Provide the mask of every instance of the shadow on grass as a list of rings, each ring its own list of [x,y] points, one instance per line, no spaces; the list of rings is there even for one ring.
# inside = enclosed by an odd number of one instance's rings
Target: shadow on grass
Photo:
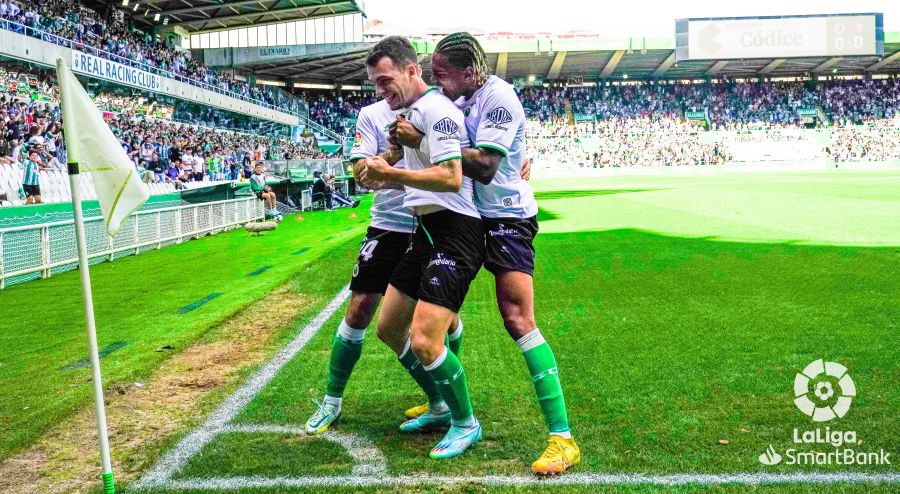
[[[553,212],[543,208],[539,208],[537,216],[537,220],[539,223],[541,222],[559,219],[561,217]]]
[[[889,412],[897,408],[896,364],[885,371],[886,356],[883,344],[896,330],[889,322],[900,317],[895,301],[900,263],[894,248],[795,245],[787,243],[751,243],[668,236],[636,229],[539,234],[535,283],[538,325],[554,347],[564,381],[569,413],[586,456],[580,469],[587,472],[736,472],[766,469],[755,460],[771,438],[783,438],[786,430],[809,422],[793,405],[791,392],[795,373],[820,355],[837,355],[852,368],[861,388],[874,391],[854,406],[854,415],[845,422],[870,438],[889,438],[894,423]],[[506,334],[496,308],[493,277],[483,271],[474,282],[461,312],[470,330],[463,357],[477,414],[486,429],[481,453],[468,454],[449,464],[423,460],[440,435],[407,436],[396,431],[402,408],[417,403],[421,396],[390,350],[369,344],[347,391],[352,400],[340,428],[370,437],[386,456],[392,474],[419,473],[465,475],[522,473],[534,458],[544,438],[543,420],[519,350]],[[315,409],[305,404],[307,396],[319,397],[325,381],[330,334],[323,334],[249,405],[240,420],[252,423],[302,424]],[[719,447],[722,437],[732,440],[728,449]]]
[[[607,189],[603,190],[577,190],[555,191],[535,192],[535,197],[538,201],[544,200],[570,199],[596,196],[617,194],[639,192],[658,189]],[[538,222],[555,220],[561,217],[549,210],[539,207],[539,211],[537,217]]]
[[[602,189],[600,190],[575,190],[553,191],[535,192],[535,197],[538,201],[543,200],[569,199],[596,196],[618,194],[627,193],[642,192],[650,190],[660,190],[658,189]]]

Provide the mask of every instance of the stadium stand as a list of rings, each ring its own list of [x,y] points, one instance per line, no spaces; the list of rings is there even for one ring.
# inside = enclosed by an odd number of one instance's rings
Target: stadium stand
[[[766,127],[804,124],[796,110],[821,107],[828,118],[846,120],[858,124],[879,119],[889,119],[900,112],[900,78],[874,80],[870,79],[824,81],[811,84],[807,82],[695,83],[661,84],[649,82],[636,82],[602,85],[591,87],[557,87],[523,88],[518,92],[529,117],[541,121],[567,117],[566,102],[570,104],[570,113],[595,116],[599,119],[628,118],[640,116],[671,117],[681,118],[686,111],[709,110],[712,128],[720,130],[744,128],[748,126]],[[345,95],[327,94],[309,99],[310,119],[339,132],[351,126],[358,109],[374,101],[373,96],[352,92]]]
[[[243,171],[249,170],[251,161],[264,159],[279,160],[316,159],[325,157],[324,153],[315,147],[315,141],[295,143],[286,137],[221,130],[239,120],[213,108],[182,105],[180,115],[164,105],[156,105],[145,98],[100,91],[94,98],[123,147],[132,159],[154,195],[173,192],[178,188],[198,188],[243,179]],[[46,72],[17,64],[1,63],[0,71],[0,134],[0,196],[6,196],[4,204],[20,205],[22,180],[22,145],[29,140],[42,141],[46,168],[41,173],[41,184],[44,202],[62,202],[70,199],[64,164],[66,160],[61,135],[60,109],[56,100],[58,92],[54,77]],[[147,173],[156,170],[164,172],[169,162],[181,158],[178,176],[184,176],[186,170],[196,174],[177,181],[166,181],[162,173]],[[90,185],[84,196],[90,198],[95,196]],[[176,122],[179,116],[186,121]]]
[[[900,81],[897,77],[783,78],[776,80],[733,79],[727,75],[703,82],[695,77],[685,80],[642,80],[610,79],[617,65],[609,61],[606,75],[586,84],[577,77],[564,85],[559,70],[554,83],[516,84],[529,119],[529,154],[545,167],[586,168],[681,166],[776,160],[784,160],[786,147],[774,143],[792,143],[809,158],[837,161],[900,161]],[[141,29],[135,15],[108,2],[88,2],[4,0],[0,6],[0,27],[49,42],[97,52],[98,56],[145,70],[161,71],[180,80],[221,89],[292,112],[308,111],[309,126],[290,140],[282,127],[200,103],[160,99],[139,91],[117,90],[102,82],[92,91],[95,100],[151,190],[163,192],[205,183],[240,179],[251,160],[297,160],[323,158],[322,149],[341,147],[337,138],[352,135],[358,109],[375,101],[372,92],[336,90],[290,94],[282,90],[247,84],[199,62],[204,59]],[[65,161],[53,76],[48,72],[4,63],[0,65],[0,93],[7,92],[0,108],[4,116],[0,154],[8,167],[21,167],[21,145],[32,138],[43,139],[48,187],[55,183]],[[364,49],[349,43],[333,60],[347,75],[356,74]],[[19,200],[12,173],[6,171],[5,188],[10,202]],[[586,52],[571,58],[572,70],[578,70],[581,58],[603,55]],[[174,177],[165,178],[168,163],[182,157]],[[645,60],[629,53],[627,60],[650,63],[661,51],[648,54]],[[516,71],[533,62],[527,54],[519,56]],[[318,125],[338,136],[327,143]],[[56,200],[66,195],[57,191],[46,194],[45,200]],[[326,62],[309,72],[326,74]],[[427,73],[430,62],[424,53],[422,61]],[[889,64],[890,57],[867,68]],[[676,74],[691,67],[687,64],[672,73]],[[638,68],[626,63],[621,70]]]
[[[377,98],[371,93],[350,92],[346,94],[330,93],[311,95],[307,95],[306,99],[309,109],[309,115],[310,119],[344,136],[351,135],[355,129],[355,122],[359,109],[375,102]]]
[[[245,100],[264,103],[288,112],[297,113],[303,106],[303,102],[278,89],[252,86],[210,69],[190,57],[188,52],[165,45],[146,32],[129,26],[120,10],[110,8],[102,12],[89,9],[80,3],[64,0],[29,1],[21,0],[4,0],[0,13],[0,28],[39,38],[45,41],[81,50],[90,49],[93,54],[126,65],[149,71],[159,71],[180,81],[205,87],[212,86]]]
[[[900,85],[899,79],[830,81],[818,84],[799,83],[687,84],[666,85],[645,83],[586,88],[527,88],[520,93],[529,114],[529,155],[547,167],[572,168],[643,167],[723,164],[733,159],[734,136],[715,139],[704,138],[708,129],[683,118],[686,111],[708,110],[711,130],[746,132],[808,127],[796,111],[801,108],[818,107],[830,122],[832,145],[825,151],[832,160],[842,162],[900,160]],[[287,160],[323,158],[324,154],[315,149],[315,138],[294,143],[283,137],[273,139],[262,135],[220,131],[227,123],[221,113],[208,107],[179,112],[190,123],[178,123],[164,116],[174,112],[128,96],[100,93],[96,99],[141,174],[145,176],[153,193],[167,193],[181,187],[191,188],[241,178],[244,166],[254,159]],[[18,156],[14,148],[27,138],[41,135],[52,149],[58,165],[42,173],[41,183],[48,187],[44,202],[68,201],[62,165],[65,161],[59,140],[58,108],[53,101],[56,91],[52,77],[10,69],[0,72],[0,82],[7,92],[0,109],[13,123],[3,122],[4,135],[0,151],[9,161]],[[310,99],[310,118],[343,133],[351,131],[357,109],[373,100],[372,94],[350,93],[342,97],[322,94]],[[157,170],[188,149],[192,160],[179,167],[180,180],[167,182],[160,175],[149,173],[154,152],[158,158]],[[5,166],[0,188],[12,205],[20,202],[21,168],[13,174],[16,164]],[[589,116],[597,121],[570,125],[569,112]],[[142,144],[153,147],[150,153],[141,155]],[[44,127],[33,129],[38,118]]]
[[[571,105],[570,111],[575,114],[595,115],[600,119],[625,118],[647,115],[667,117],[681,117],[684,112],[708,110],[712,128],[719,130],[733,130],[750,125],[767,126],[802,125],[802,119],[797,110],[821,108],[827,118],[847,120],[857,124],[876,119],[889,119],[900,112],[900,78],[874,80],[869,79],[810,82],[734,82],[687,84],[663,84],[644,82],[586,87],[524,88],[520,95],[526,110],[532,118],[543,120],[553,117],[567,117],[566,102]]]
[[[604,168],[609,167],[702,165],[723,163],[735,158],[729,150],[734,139],[703,137],[706,130],[743,132],[827,126],[832,129],[833,143],[825,152],[833,161],[900,160],[900,78],[821,81],[817,82],[743,82],[661,84],[650,82],[611,83],[589,87],[554,87],[522,88],[519,93],[529,119],[528,131],[530,156],[551,166]],[[330,94],[309,98],[310,118],[344,135],[351,131],[357,110],[372,101],[372,96],[352,92],[344,95]],[[685,119],[686,112],[701,112],[709,117],[705,128]],[[810,110],[822,115],[813,122],[799,110]],[[576,115],[582,120],[597,120],[594,124],[571,125]]]

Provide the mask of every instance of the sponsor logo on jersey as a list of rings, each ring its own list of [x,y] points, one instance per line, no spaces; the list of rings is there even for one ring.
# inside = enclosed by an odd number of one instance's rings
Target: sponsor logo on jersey
[[[486,118],[492,122],[496,125],[506,124],[512,122],[513,119],[511,113],[503,107],[498,107],[486,113]]]
[[[439,252],[436,257],[431,259],[427,267],[429,268],[433,266],[447,266],[452,268],[456,266],[456,261],[452,259],[444,257],[444,254]]]
[[[454,134],[458,131],[459,127],[451,118],[445,117],[439,121],[433,126],[433,130],[445,134],[449,135]]]
[[[505,224],[498,224],[497,228],[489,230],[489,236],[493,237],[498,236],[511,236],[515,237],[519,236],[518,231],[513,228],[506,228]]]

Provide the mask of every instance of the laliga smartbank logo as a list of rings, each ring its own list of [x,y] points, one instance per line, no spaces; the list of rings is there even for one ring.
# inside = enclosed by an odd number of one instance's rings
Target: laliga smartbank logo
[[[840,364],[833,362],[824,362],[820,359],[811,363],[800,373],[796,374],[794,383],[795,405],[805,414],[812,417],[813,422],[825,422],[837,418],[843,417],[849,409],[856,391],[854,382],[847,372],[847,368]],[[836,400],[831,400],[836,396]]]
[[[842,431],[826,427],[802,431],[797,428],[793,428],[792,441],[795,446],[780,452],[771,444],[758,458],[762,464],[770,466],[781,464],[788,465],[810,465],[819,466],[842,465],[890,465],[890,453],[880,448],[877,452],[860,451],[853,448],[862,444],[855,430]],[[847,413],[857,392],[856,387],[845,366],[835,362],[826,362],[822,359],[818,359],[807,366],[795,376],[794,385],[795,404],[800,411],[817,423],[826,422],[843,418]],[[814,448],[810,452],[804,448]]]

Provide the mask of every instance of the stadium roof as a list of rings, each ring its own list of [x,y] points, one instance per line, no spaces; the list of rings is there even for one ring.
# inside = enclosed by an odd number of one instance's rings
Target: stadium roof
[[[884,55],[878,56],[815,57],[726,60],[696,60],[676,62],[673,38],[605,39],[575,35],[564,37],[525,39],[487,35],[481,40],[495,73],[509,80],[519,77],[541,79],[551,81],[566,81],[571,78],[582,78],[586,80],[615,79],[697,79],[721,77],[738,78],[761,76],[774,77],[816,74],[833,74],[900,73],[900,33],[885,33]],[[432,53],[436,42],[417,42],[417,50],[421,53]]]
[[[264,60],[238,65],[240,71],[254,74],[264,79],[279,79],[305,82],[330,83],[344,81],[350,81],[357,82],[367,78],[364,63],[368,50],[374,43],[342,43],[326,45],[311,45],[316,49],[309,49],[306,55],[277,60]]]
[[[181,26],[190,31],[196,31],[316,18],[320,17],[363,12],[359,0],[96,0],[92,2],[119,7],[135,20],[147,24],[158,25],[167,17],[169,26]]]
[[[696,60],[676,62],[673,39],[615,39],[607,40],[580,36],[524,39],[518,37],[487,35],[480,40],[488,53],[488,63],[496,74],[508,80],[533,77],[537,80],[566,82],[573,78],[587,81],[606,80],[699,79],[713,78],[786,77],[813,75],[849,75],[873,73],[900,73],[900,33],[885,33],[884,55],[878,56],[775,58],[728,60]],[[328,83],[339,82],[359,82],[366,78],[364,65],[365,49],[359,44],[354,44],[353,49],[332,52],[325,56],[247,65],[239,68],[267,78],[282,78],[300,82]],[[414,41],[425,71],[430,74],[430,55],[438,38],[433,41]]]

